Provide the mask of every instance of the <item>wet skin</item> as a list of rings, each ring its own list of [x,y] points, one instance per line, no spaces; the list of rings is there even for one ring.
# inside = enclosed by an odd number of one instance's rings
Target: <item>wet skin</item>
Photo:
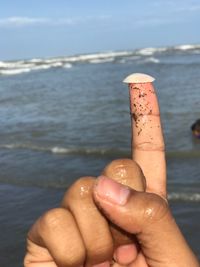
[[[24,262],[26,267],[65,267],[95,266],[104,267],[113,266],[148,267],[166,267],[185,266],[196,267],[200,265],[181,233],[173,218],[167,203],[166,190],[166,167],[163,137],[158,104],[154,88],[151,83],[141,83],[139,84],[129,84],[130,92],[132,123],[132,154],[133,160],[127,159],[121,159],[111,162],[102,172],[98,178],[92,177],[84,177],[79,179],[66,191],[60,207],[48,211],[38,219],[28,233],[27,244],[27,251]]]

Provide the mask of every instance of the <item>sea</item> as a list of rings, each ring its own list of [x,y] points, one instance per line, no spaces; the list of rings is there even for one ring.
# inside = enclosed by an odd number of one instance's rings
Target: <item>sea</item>
[[[87,175],[98,176],[107,163],[117,158],[130,157],[131,132],[130,125],[129,98],[127,85],[122,83],[123,79],[129,74],[137,72],[145,73],[155,77],[155,86],[159,99],[166,146],[169,201],[174,215],[188,242],[200,259],[200,141],[193,138],[190,127],[196,119],[200,118],[200,45],[193,45],[189,44],[169,47],[147,48],[123,51],[108,51],[100,53],[83,54],[50,58],[38,58],[7,61],[0,61],[0,215],[0,267],[22,267],[25,251],[26,235],[28,230],[37,218],[47,210],[59,206],[65,191],[78,178]]]

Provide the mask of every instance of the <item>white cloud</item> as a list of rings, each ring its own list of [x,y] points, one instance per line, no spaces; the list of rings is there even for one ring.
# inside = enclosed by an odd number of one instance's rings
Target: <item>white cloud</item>
[[[103,16],[92,17],[94,16],[85,17],[65,18],[45,18],[23,17],[17,17],[19,16],[14,17],[0,18],[0,27],[22,27],[34,25],[38,26],[43,25],[59,26],[60,25],[72,25],[89,21],[99,21],[106,20],[110,18],[110,16],[102,15]]]
[[[165,13],[170,11],[172,13],[191,12],[195,12],[200,10],[200,5],[199,0],[187,1],[189,0],[169,0],[165,1],[159,0],[152,0],[151,3],[151,5],[159,10],[163,10],[164,12]]]
[[[21,26],[34,25],[45,24],[49,22],[49,19],[45,18],[38,18],[22,17],[7,17],[9,18],[4,18],[0,19],[0,26],[3,27],[17,27]]]
[[[179,24],[190,20],[191,16],[193,16],[198,15],[198,14],[200,10],[200,3],[193,1],[192,3],[188,4],[188,2],[183,2],[186,0],[180,0],[182,1],[182,5],[177,5],[177,2],[173,0],[170,0],[163,2],[159,0],[152,0],[151,4],[155,5],[155,10],[153,9],[147,14],[139,17],[139,16],[135,18],[133,22],[133,26],[136,28],[143,27],[153,27],[166,25]]]
[[[176,17],[170,18],[172,17],[164,16],[166,17],[158,16],[149,16],[151,17],[137,18],[135,19],[133,23],[133,26],[136,28],[145,27],[153,27],[166,25],[170,25],[176,23],[180,23],[182,20],[182,18]]]
[[[192,6],[180,7],[176,10],[181,11],[185,11],[190,12],[188,11],[192,12],[199,11],[200,9],[200,5],[190,5]]]

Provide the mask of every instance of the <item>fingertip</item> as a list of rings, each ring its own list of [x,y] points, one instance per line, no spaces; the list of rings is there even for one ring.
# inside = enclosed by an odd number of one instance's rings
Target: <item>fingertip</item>
[[[102,175],[104,175],[120,183],[139,191],[144,191],[146,186],[146,181],[143,173],[141,168],[140,167],[134,160],[126,158],[121,158],[123,159],[118,159],[114,160],[105,167],[102,173]]]
[[[127,245],[120,246],[115,250],[114,254],[114,258],[116,262],[122,265],[127,265],[132,263],[137,257],[138,253],[138,249],[136,244],[129,244]]]

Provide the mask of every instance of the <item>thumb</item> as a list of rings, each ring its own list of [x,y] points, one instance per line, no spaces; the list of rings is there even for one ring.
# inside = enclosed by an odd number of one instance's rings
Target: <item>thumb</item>
[[[145,257],[148,266],[156,267],[177,266],[187,267],[189,266],[194,267],[199,266],[195,257],[185,240],[174,220],[166,201],[158,195],[150,193],[138,192],[132,189],[104,176],[100,176],[97,181],[96,185],[93,192],[94,200],[107,218],[122,229],[132,234],[136,235],[138,241],[141,247],[141,251]]]

